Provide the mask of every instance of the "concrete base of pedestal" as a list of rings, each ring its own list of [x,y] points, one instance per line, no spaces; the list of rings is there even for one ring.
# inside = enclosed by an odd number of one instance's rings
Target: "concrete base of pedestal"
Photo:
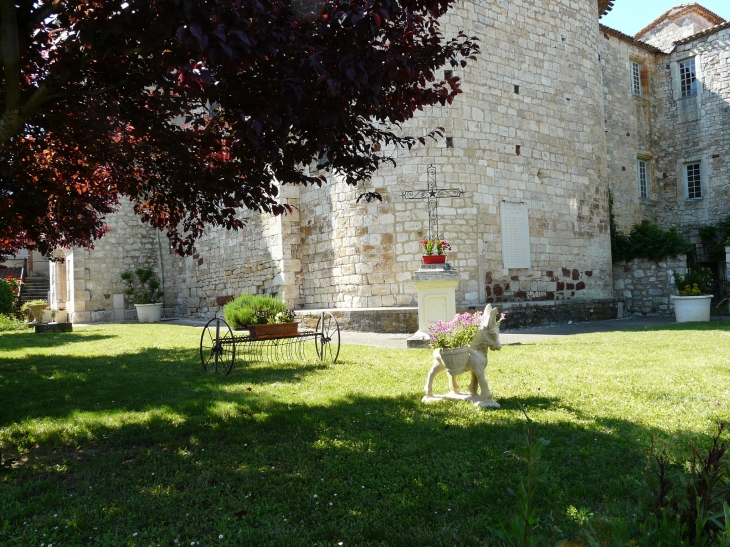
[[[425,396],[422,398],[422,402],[427,403],[431,403],[445,401],[462,401],[474,404],[476,407],[484,409],[499,409],[501,405],[492,399],[488,401],[478,395],[474,396],[468,394],[454,393],[450,392],[442,395]]]
[[[417,331],[416,333],[407,339],[407,348],[412,349],[416,349],[429,348],[431,339],[430,340],[430,335],[421,331]]]
[[[45,324],[39,324],[35,325],[35,333],[54,333],[73,332],[73,323],[47,323]]]

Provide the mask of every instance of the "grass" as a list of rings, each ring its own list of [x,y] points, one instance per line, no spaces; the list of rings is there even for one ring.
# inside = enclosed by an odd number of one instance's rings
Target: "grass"
[[[535,423],[535,435],[552,441],[541,461],[546,475],[534,494],[542,535],[554,541],[579,536],[581,526],[621,518],[626,502],[636,498],[652,436],[674,461],[686,461],[692,440],[702,444],[716,431],[716,423],[730,419],[730,326],[726,323],[675,325],[640,331],[572,336],[513,346],[491,353],[487,379],[503,409],[485,412],[467,404],[421,404],[420,399],[430,364],[429,351],[344,346],[335,366],[311,362],[240,366],[228,377],[204,375],[197,356],[199,329],[166,325],[116,325],[87,327],[68,334],[0,334],[0,443],[4,466],[0,467],[0,545],[108,546],[186,545],[359,546],[478,546],[496,544],[489,519],[507,519],[516,504],[506,489],[515,488],[527,468],[518,455],[525,442],[524,408]],[[436,393],[446,391],[446,376],[437,377]]]

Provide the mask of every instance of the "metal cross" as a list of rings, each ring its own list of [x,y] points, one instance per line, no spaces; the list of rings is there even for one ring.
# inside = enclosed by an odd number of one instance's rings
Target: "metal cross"
[[[458,197],[465,192],[460,189],[438,189],[436,185],[436,167],[430,164],[427,169],[428,179],[428,186],[426,190],[409,190],[402,193],[404,199],[427,199],[429,220],[428,239],[439,238],[438,213],[438,198]]]

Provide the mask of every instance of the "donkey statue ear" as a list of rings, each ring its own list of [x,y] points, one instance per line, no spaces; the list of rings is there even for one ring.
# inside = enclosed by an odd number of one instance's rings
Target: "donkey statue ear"
[[[487,305],[484,311],[483,316],[482,325],[487,326],[491,318],[492,308],[491,304],[487,304]]]
[[[499,313],[499,309],[495,307],[490,310],[490,313],[488,323],[488,328],[491,328],[496,326],[497,317]],[[486,312],[485,310],[485,314],[486,316]]]

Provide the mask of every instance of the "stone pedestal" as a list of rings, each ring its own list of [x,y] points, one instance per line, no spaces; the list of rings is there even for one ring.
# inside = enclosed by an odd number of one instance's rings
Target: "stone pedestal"
[[[419,348],[428,347],[430,338],[429,325],[441,320],[451,320],[456,315],[455,290],[460,280],[459,272],[446,263],[429,265],[422,264],[418,271],[413,275],[412,280],[418,292],[418,315],[419,325],[418,330],[407,342],[408,348]]]

